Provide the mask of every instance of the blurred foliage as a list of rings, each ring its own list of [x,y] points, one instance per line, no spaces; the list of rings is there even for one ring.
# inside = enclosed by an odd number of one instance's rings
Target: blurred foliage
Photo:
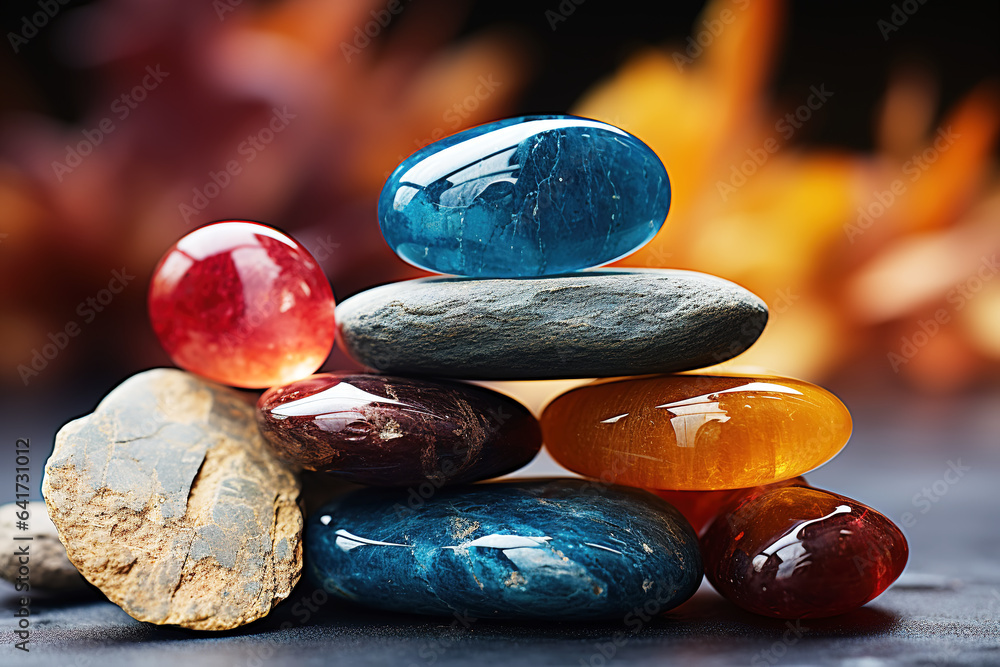
[[[939,128],[931,125],[936,110],[935,81],[921,69],[901,69],[890,83],[880,110],[874,111],[878,148],[874,153],[802,149],[790,144],[797,133],[845,91],[828,91],[818,80],[790,104],[774,105],[764,88],[780,38],[784,6],[775,0],[747,2],[744,9],[722,0],[708,4],[696,26],[704,26],[699,37],[716,30],[703,48],[650,49],[633,57],[609,80],[596,85],[573,112],[613,123],[644,139],[666,163],[676,195],[664,229],[649,245],[622,261],[622,265],[667,266],[705,271],[736,281],[763,297],[771,309],[771,320],[759,343],[732,363],[756,365],[819,381],[846,363],[855,362],[900,375],[924,389],[945,392],[997,377],[1000,366],[1000,282],[995,254],[1000,248],[1000,185],[992,152],[1000,125],[1000,93],[995,82],[982,83],[945,114]]]
[[[168,362],[145,321],[145,291],[152,268],[165,248],[192,227],[220,218],[258,219],[291,232],[319,258],[340,299],[370,285],[419,275],[391,253],[379,235],[374,203],[389,171],[410,152],[440,136],[512,113],[539,69],[538,44],[498,22],[468,32],[463,23],[479,5],[441,0],[331,2],[320,0],[237,1],[97,0],[52,21],[59,57],[87,72],[84,113],[68,122],[51,113],[30,112],[47,83],[6,71],[0,141],[0,360],[5,388],[23,387],[21,369],[37,358],[43,370],[27,378],[31,387],[55,388],[104,366],[124,372]],[[1000,372],[1000,288],[991,259],[1000,244],[1000,192],[994,155],[1000,107],[995,83],[983,82],[942,111],[938,99],[947,78],[919,64],[897,66],[878,108],[869,109],[877,144],[874,150],[810,148],[799,141],[832,105],[851,103],[850,91],[810,81],[796,95],[775,99],[769,85],[777,69],[789,9],[775,0],[710,2],[680,41],[610,53],[594,39],[591,57],[606,63],[607,72],[569,111],[607,121],[636,134],[658,152],[670,172],[675,197],[665,228],[650,245],[619,263],[625,265],[682,267],[721,275],[754,290],[772,307],[772,320],[758,345],[737,360],[817,381],[848,368],[860,383],[878,377],[938,392],[996,381]],[[116,270],[135,277],[119,294],[104,293]],[[539,24],[561,4],[531,5]],[[595,4],[588,20],[584,5],[565,21],[600,20]],[[660,29],[650,20],[640,20],[643,34]],[[337,351],[326,367],[349,363]]]

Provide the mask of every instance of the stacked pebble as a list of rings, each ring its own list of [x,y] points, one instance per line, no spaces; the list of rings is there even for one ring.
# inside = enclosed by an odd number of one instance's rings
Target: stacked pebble
[[[671,197],[662,163],[640,140],[612,126],[576,117],[515,118],[459,133],[415,153],[392,174],[378,203],[383,235],[401,258],[429,270],[460,276],[413,280],[368,290],[335,307],[332,291],[309,252],[284,234],[255,222],[222,222],[193,231],[169,250],[155,271],[148,301],[154,330],[181,371],[158,369],[137,375],[109,394],[92,414],[61,429],[42,490],[70,560],[86,578],[138,619],[204,629],[232,628],[261,617],[290,592],[303,566],[297,467],[372,487],[341,495],[307,521],[305,563],[314,580],[335,596],[397,611],[492,618],[619,619],[668,611],[694,594],[704,571],[721,594],[752,612],[781,617],[825,616],[848,611],[878,595],[900,574],[908,553],[903,535],[887,518],[853,500],[810,487],[798,476],[836,455],[850,436],[850,416],[835,396],[807,383],[775,376],[655,375],[709,366],[733,357],[754,343],[768,319],[764,303],[739,286],[706,274],[669,270],[587,270],[618,259],[649,241],[663,224]],[[509,396],[456,380],[628,377],[597,381],[557,397],[538,420]],[[471,484],[521,468],[539,451],[544,444],[561,464],[587,477]],[[314,373],[333,346],[335,320],[345,351],[380,374]],[[266,389],[253,411],[243,395],[201,378],[238,387]]]
[[[904,536],[886,517],[851,499],[810,487],[798,476],[828,461],[847,443],[851,430],[850,414],[835,396],[806,382],[771,376],[663,375],[596,381],[552,400],[541,417],[545,446],[563,466],[599,482],[554,480],[449,489],[413,505],[402,494],[362,492],[331,504],[310,521],[309,567],[317,579],[348,598],[387,609],[494,617],[619,618],[652,601],[663,612],[691,596],[702,576],[693,533],[671,507],[653,504],[653,493],[627,492],[619,484],[643,488],[679,505],[702,530],[701,553],[709,579],[720,593],[751,612],[786,618],[830,616],[854,609],[881,593],[901,572],[908,552]],[[671,192],[665,170],[653,152],[632,135],[602,123],[570,116],[509,119],[460,133],[415,153],[390,176],[379,201],[379,217],[385,239],[402,259],[431,271],[462,276],[416,280],[377,287],[342,302],[336,311],[341,345],[355,359],[382,372],[483,380],[629,376],[697,369],[727,360],[753,344],[767,321],[766,305],[744,289],[714,276],[671,270],[589,270],[636,250],[655,235],[666,217]],[[656,539],[657,516],[667,520]]]
[[[669,181],[656,155],[635,138],[611,126],[578,118],[511,119],[457,135],[416,153],[390,176],[379,204],[383,235],[401,257],[431,271],[463,275],[390,284],[352,297],[337,307],[340,342],[360,363],[395,376],[319,376],[268,391],[259,402],[261,430],[285,459],[359,483],[403,488],[359,491],[335,500],[312,519],[308,527],[308,569],[327,590],[369,605],[400,611],[493,618],[618,619],[652,599],[663,612],[690,597],[703,575],[695,533],[675,510],[649,492],[570,479],[551,479],[472,486],[444,485],[488,479],[526,464],[541,446],[541,432],[530,413],[516,402],[481,388],[426,377],[468,379],[577,377],[691,367],[714,354],[729,356],[728,341],[757,336],[739,333],[739,320],[710,317],[697,336],[681,337],[679,329],[715,310],[760,315],[765,307],[732,284],[705,276],[661,271],[575,272],[620,258],[654,237],[669,207]],[[662,315],[677,310],[676,322]]]

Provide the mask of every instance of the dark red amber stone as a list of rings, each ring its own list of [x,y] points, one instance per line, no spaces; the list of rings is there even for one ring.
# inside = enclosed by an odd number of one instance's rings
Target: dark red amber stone
[[[718,514],[734,501],[752,495],[758,495],[773,489],[794,485],[809,486],[802,476],[770,484],[756,487],[711,491],[677,491],[655,490],[650,491],[668,502],[681,512],[699,535],[703,534],[705,530]]]
[[[204,226],[184,236],[166,252],[153,274],[148,297],[148,308],[153,329],[172,360],[182,368],[223,384],[247,388],[264,388],[290,382],[310,375],[320,367],[332,349],[335,333],[335,304],[332,289],[321,268],[304,247],[286,235],[268,226],[246,221],[225,221]]]
[[[345,481],[378,486],[397,486],[472,482],[502,475],[528,464],[542,446],[539,424],[525,407],[502,394],[474,385],[422,379],[347,373],[320,374],[265,392],[257,403],[258,426],[279,458],[311,470],[326,471]]]
[[[739,499],[715,519],[700,540],[707,578],[720,594],[750,612],[777,618],[816,618],[838,615],[858,608],[879,595],[902,573],[908,558],[907,542],[898,527],[884,515],[850,498],[808,486],[787,486]]]

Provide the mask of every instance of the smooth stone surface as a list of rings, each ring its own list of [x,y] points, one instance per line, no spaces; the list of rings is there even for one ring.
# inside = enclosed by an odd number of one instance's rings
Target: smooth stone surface
[[[602,122],[570,116],[537,116],[512,118],[468,129],[424,147],[404,161],[388,179],[379,198],[379,218],[384,238],[403,260],[433,272],[474,277],[507,277],[553,275],[602,265],[627,255],[651,240],[663,224],[670,204],[670,185],[666,170],[654,152],[633,135]]]
[[[175,369],[155,369],[134,375],[106,396],[92,414],[68,423],[57,434],[54,451],[46,465],[42,489],[51,518],[74,566],[109,598],[138,620],[202,630],[231,629],[265,616],[276,603],[288,596],[301,574],[303,517],[298,505],[299,484],[294,474],[270,453],[258,431],[252,406],[241,394]]]
[[[693,527],[698,534],[702,535],[714,519],[734,501],[782,487],[793,485],[800,486],[809,486],[802,476],[757,487],[710,491],[689,491],[653,490],[651,491],[675,507]]]
[[[714,520],[701,540],[707,578],[721,595],[748,611],[777,618],[822,618],[852,611],[878,596],[902,573],[908,558],[908,545],[901,531],[891,520],[869,507],[847,497],[818,489],[795,485],[745,497]]]
[[[320,367],[333,347],[335,332],[333,291],[321,268],[302,245],[275,229],[252,222],[230,221],[211,224],[187,234],[168,250],[154,271],[150,284],[148,306],[151,324],[163,347],[177,366],[223,384],[247,388],[268,388],[308,376]]]
[[[449,483],[472,482],[499,476],[529,463],[541,448],[541,430],[535,418],[518,402],[490,389],[460,383],[353,373],[323,373],[264,393],[258,401],[257,421],[277,457],[310,470],[325,471],[342,480],[362,484],[385,486],[415,485],[432,482],[431,488]]]
[[[45,503],[40,501],[27,502],[25,507],[13,503],[0,505],[0,578],[15,584],[20,592],[30,595],[30,589],[38,589],[63,592],[84,590],[87,586],[85,580],[69,560],[55,528],[48,516]],[[27,564],[29,571],[26,577],[18,571],[23,564],[20,560],[24,548],[28,549]],[[26,511],[28,517],[25,521],[29,527],[26,531],[17,528],[18,518]]]
[[[371,289],[343,301],[337,309],[341,345],[346,352],[363,364],[387,373],[421,374],[480,379],[545,379],[643,374],[706,367],[733,357],[752,345],[767,323],[767,307],[760,299],[732,282],[695,272],[672,270],[606,270],[554,277],[522,280],[433,278],[400,282]]]
[[[853,427],[848,409],[830,392],[800,380],[770,376],[732,376],[691,374],[599,381],[573,389],[556,398],[545,408],[541,420],[546,447],[560,464],[584,476],[651,489],[684,490],[725,490],[768,484],[800,475],[825,463],[845,447]]]
[[[105,600],[68,604],[33,599],[31,653],[18,652],[18,667],[53,667],[67,662],[100,667],[216,667],[211,663],[252,667],[319,667],[335,659],[348,665],[417,665],[423,667],[600,666],[600,648],[617,650],[603,667],[666,667],[668,654],[679,667],[721,666],[766,667],[863,667],[874,655],[896,667],[907,665],[991,665],[1000,646],[999,599],[1000,567],[996,513],[1000,473],[1000,449],[993,445],[1000,391],[934,398],[934,419],[928,419],[928,402],[914,400],[898,387],[875,397],[860,389],[855,416],[856,436],[833,465],[823,467],[810,481],[861,500],[897,521],[911,511],[918,519],[905,533],[912,552],[904,574],[882,595],[857,611],[832,618],[802,620],[798,642],[784,620],[753,616],[719,596],[707,582],[684,604],[637,627],[616,621],[588,623],[478,622],[465,625],[455,617],[397,615],[346,603],[302,581],[287,601],[250,628],[211,637],[209,642],[168,627],[139,623]],[[913,495],[938,478],[956,457],[973,468],[927,514],[920,514],[911,503]],[[17,598],[12,586],[0,580],[0,597],[14,611]]]
[[[669,610],[692,596],[702,578],[702,565],[694,532],[669,504],[642,490],[600,485],[577,479],[554,479],[448,487],[428,498],[411,499],[406,493],[369,489],[349,494],[312,516],[307,525],[308,565],[311,577],[328,592],[369,606],[401,612],[481,618],[566,620],[607,619],[626,622],[645,608],[647,617]]]

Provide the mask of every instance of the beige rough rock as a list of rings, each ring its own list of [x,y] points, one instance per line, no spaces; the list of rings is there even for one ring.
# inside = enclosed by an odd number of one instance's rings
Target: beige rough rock
[[[176,369],[156,369],[133,376],[109,394],[92,414],[65,425],[57,435],[54,451],[46,466],[42,493],[70,560],[86,578],[137,620],[203,630],[232,629],[263,617],[289,593],[301,575],[303,518],[298,502],[300,487],[294,472],[271,455],[257,429],[252,404],[246,396]]]
[[[16,584],[20,566],[18,551],[24,547],[28,548],[28,583],[32,589],[63,592],[80,591],[87,588],[85,580],[69,560],[64,547],[60,541],[55,527],[48,517],[45,502],[31,501],[26,506],[29,517],[27,521],[29,528],[26,532],[16,528],[17,514],[24,509],[14,503],[0,506],[0,572],[0,578]],[[31,540],[14,540],[15,537],[31,537]]]

